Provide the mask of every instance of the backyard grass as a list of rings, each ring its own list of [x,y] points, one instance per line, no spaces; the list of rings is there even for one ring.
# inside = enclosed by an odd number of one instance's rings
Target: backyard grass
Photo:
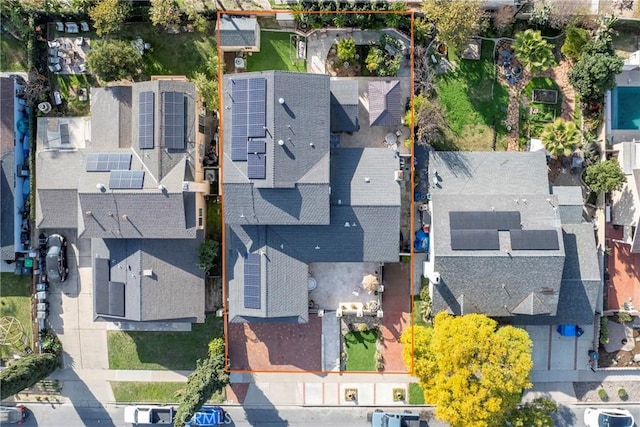
[[[459,66],[455,71],[438,76],[436,87],[438,96],[444,108],[447,122],[457,149],[465,151],[470,150],[492,150],[494,142],[494,128],[497,133],[495,137],[497,144],[502,146],[506,131],[503,122],[506,118],[507,107],[509,98],[507,88],[494,81],[495,68],[492,55],[494,42],[489,41],[482,41],[481,60],[459,60]]]
[[[378,335],[378,330],[367,330],[365,331],[354,331],[350,332],[345,335],[345,350],[347,354],[346,371],[375,371],[375,362],[376,343]]]
[[[221,243],[222,233],[222,216],[221,211],[222,207],[220,204],[216,203],[214,198],[207,199],[206,212],[206,238],[215,240]]]
[[[26,71],[27,63],[26,51],[24,42],[14,39],[9,33],[1,32],[0,35],[0,71]]]
[[[175,395],[185,387],[186,383],[182,382],[115,382],[110,382],[114,397],[116,402],[140,402],[165,404],[178,402],[179,398]],[[214,394],[208,402],[212,403],[220,404],[226,399],[224,389],[222,392]]]
[[[31,345],[33,333],[31,325],[31,280],[30,276],[15,275],[12,273],[0,273],[0,317],[10,316],[18,319],[27,338],[25,342]],[[22,343],[15,346],[7,345],[0,345],[0,358],[6,358],[11,356],[15,352],[22,352],[24,349]]]
[[[545,124],[553,122],[556,117],[560,115],[562,106],[562,93],[554,80],[548,77],[535,77],[526,85],[522,92],[526,104],[520,109],[520,137],[526,140],[532,137],[539,137]],[[532,101],[533,89],[553,90],[557,90],[557,99],[555,104],[547,104]]]
[[[421,314],[420,312],[420,308],[422,303],[421,299],[419,295],[414,295],[413,312],[413,325],[418,326],[429,326],[423,319]]]
[[[90,113],[90,98],[85,101],[80,101],[77,93],[78,89],[83,88],[90,94],[90,88],[95,85],[95,80],[91,75],[83,74],[68,75],[52,74],[53,86],[59,90],[65,102],[66,111],[64,115],[71,116],[88,116]]]
[[[424,392],[418,383],[410,383],[408,388],[409,400],[409,404],[416,405],[424,405],[425,403],[424,396]]]
[[[191,332],[136,332],[108,331],[108,352],[110,369],[175,370],[194,370],[196,360],[207,357],[207,347],[211,339],[222,336],[223,332],[222,320],[212,315],[207,317],[204,324],[193,324]]]
[[[291,33],[285,32],[261,31],[261,45],[260,52],[254,53],[247,58],[247,71],[279,70],[301,72],[305,72],[307,68],[303,60],[295,60],[295,50],[291,51],[289,37]],[[291,56],[292,53],[295,63],[292,63]]]

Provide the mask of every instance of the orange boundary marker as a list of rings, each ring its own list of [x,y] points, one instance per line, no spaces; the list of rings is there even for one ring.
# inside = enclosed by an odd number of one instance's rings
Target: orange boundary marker
[[[293,15],[322,14],[391,14],[408,15],[410,19],[410,65],[411,116],[410,137],[412,142],[411,149],[410,182],[413,183],[415,171],[413,165],[415,140],[414,129],[414,116],[413,112],[414,104],[414,31],[415,16],[413,10],[401,11],[356,11],[352,10],[324,11],[256,10],[227,10],[223,11],[217,10],[217,17],[219,22],[221,15],[237,15],[241,16],[260,15],[275,15],[279,13],[287,13]],[[223,328],[225,339],[225,359],[229,361],[227,294],[227,284],[224,211],[224,187],[220,186],[220,205],[222,220],[222,248],[223,318]],[[222,84],[224,75],[223,70],[224,55],[219,45],[220,31],[219,26],[216,30],[216,40],[218,59],[218,92],[220,117],[219,124],[219,152],[223,154],[224,148],[223,107]],[[333,371],[313,370],[309,371],[273,370],[232,370],[229,363],[228,368],[229,373],[268,373],[301,374],[309,373],[316,374],[336,374],[340,375],[357,374],[374,374],[378,372],[362,371]],[[415,286],[414,280],[415,276],[415,264],[412,250],[411,249],[410,266],[411,271],[409,285],[411,306],[409,312],[409,326],[414,326],[414,299],[413,290]],[[414,232],[415,206],[413,185],[411,186],[410,201],[410,237]],[[414,374],[414,363],[412,357],[412,365],[408,371],[384,371],[378,375],[389,374]],[[219,174],[224,184],[224,160],[221,160],[219,166]],[[412,334],[411,350],[414,354],[415,339]]]

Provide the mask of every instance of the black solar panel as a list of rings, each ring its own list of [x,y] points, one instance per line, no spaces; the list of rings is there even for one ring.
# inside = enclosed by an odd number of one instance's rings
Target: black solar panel
[[[154,92],[148,91],[146,92],[141,92],[139,96],[138,115],[138,145],[140,149],[150,149],[154,148]]]
[[[70,142],[70,137],[68,124],[64,123],[59,125],[60,132],[61,144],[69,144]]]
[[[261,259],[259,254],[248,254],[244,261],[244,307],[251,309],[261,309]]]
[[[521,228],[520,212],[516,211],[471,211],[459,212],[449,212],[450,220],[450,228],[458,230],[481,230],[485,229],[492,230],[508,230]]]
[[[169,149],[175,149],[179,150],[185,148],[185,94],[180,92],[163,92],[163,134],[165,147]]]
[[[454,230],[450,230],[451,236],[451,250],[500,250],[498,231],[496,230]]]
[[[248,87],[249,91],[247,112],[248,116],[247,122],[248,128],[248,137],[265,137],[266,133],[265,124],[266,126],[266,80],[263,78],[254,78],[249,80]]]
[[[247,174],[249,179],[266,179],[266,159],[264,154],[258,154],[250,153],[247,154],[248,160],[248,169]]]
[[[559,250],[558,232],[554,230],[511,230],[510,233],[512,250]]]
[[[86,171],[89,172],[105,172],[113,170],[126,170],[130,169],[131,159],[132,161],[132,155],[127,153],[92,153],[87,156]]]
[[[235,124],[232,128],[232,136],[231,153],[231,157],[233,161],[247,161],[247,147],[248,143],[246,126],[235,126]]]
[[[110,174],[109,185],[110,189],[142,189],[143,185],[144,175],[144,171],[118,170],[112,170]]]
[[[248,142],[247,151],[249,153],[255,153],[262,154],[266,153],[266,145],[265,141],[259,140],[251,140]]]

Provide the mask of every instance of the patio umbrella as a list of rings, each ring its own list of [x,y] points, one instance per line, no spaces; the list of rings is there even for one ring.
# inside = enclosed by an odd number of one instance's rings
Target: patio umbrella
[[[370,291],[374,291],[378,290],[380,284],[378,279],[376,275],[368,274],[363,278],[362,285],[365,290]]]

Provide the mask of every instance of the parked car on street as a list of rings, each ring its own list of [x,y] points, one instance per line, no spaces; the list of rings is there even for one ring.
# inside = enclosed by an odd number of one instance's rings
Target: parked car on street
[[[617,408],[587,408],[584,413],[584,422],[587,427],[632,427],[635,423],[633,416],[628,410]]]
[[[63,282],[66,280],[68,271],[66,254],[67,240],[62,236],[58,234],[53,234],[48,237],[47,242],[46,268],[47,280],[50,282]]]
[[[28,413],[25,407],[20,405],[14,407],[6,406],[0,406],[0,425],[5,425],[22,424],[28,416]]]
[[[420,427],[420,421],[419,414],[408,411],[401,412],[384,412],[381,410],[376,410],[371,416],[371,427]]]
[[[185,423],[185,427],[212,427],[222,425],[225,421],[225,413],[223,409],[219,407],[203,406],[199,411],[195,413],[191,419]]]
[[[173,407],[169,407],[146,405],[140,405],[136,406],[126,406],[124,412],[124,422],[136,425],[140,424],[144,425],[153,424],[173,424],[173,421],[175,413]]]

